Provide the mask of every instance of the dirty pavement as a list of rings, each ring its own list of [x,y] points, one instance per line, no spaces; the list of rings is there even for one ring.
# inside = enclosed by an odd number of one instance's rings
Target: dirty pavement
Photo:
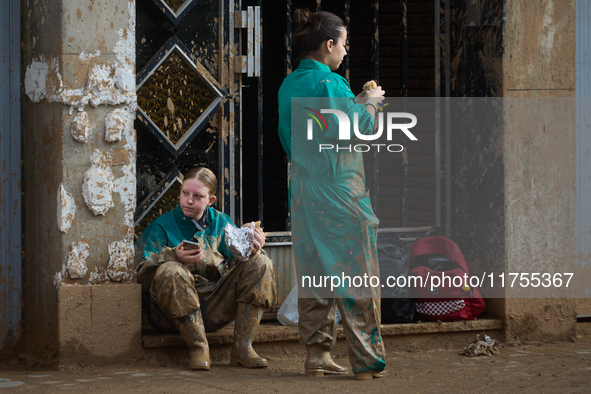
[[[446,392],[479,393],[519,391],[525,393],[554,392],[589,392],[591,383],[591,322],[579,322],[577,326],[577,340],[572,342],[532,343],[512,345],[501,344],[498,355],[471,357],[460,355],[461,349],[388,353],[387,358],[388,377],[371,381],[355,381],[352,376],[340,377],[306,378],[303,370],[304,356],[285,358],[275,357],[271,354],[265,354],[269,360],[269,369],[246,369],[213,362],[211,372],[188,372],[184,363],[162,366],[146,364],[94,367],[63,371],[51,370],[26,370],[16,367],[2,367],[0,374],[0,393],[24,392],[51,393],[57,392],[114,393],[140,392],[144,393],[213,392],[297,392],[307,391],[352,392],[364,391],[387,392],[395,391],[416,393],[429,392]],[[344,365],[348,364],[346,354],[336,354],[334,359]]]

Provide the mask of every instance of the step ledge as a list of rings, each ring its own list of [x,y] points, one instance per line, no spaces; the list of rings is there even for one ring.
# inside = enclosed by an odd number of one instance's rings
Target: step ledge
[[[471,321],[441,322],[424,322],[404,324],[383,324],[381,328],[382,336],[418,335],[436,333],[452,333],[456,332],[501,330],[504,322],[500,319],[480,319]],[[287,341],[299,341],[299,334],[296,326],[284,326],[278,323],[260,324],[255,341],[259,343]],[[144,348],[156,348],[186,346],[180,335],[164,334],[154,331],[143,333],[142,340]],[[214,332],[206,334],[210,346],[222,346],[231,344],[233,335],[233,324]],[[342,326],[338,326],[337,331],[338,338],[344,338]]]

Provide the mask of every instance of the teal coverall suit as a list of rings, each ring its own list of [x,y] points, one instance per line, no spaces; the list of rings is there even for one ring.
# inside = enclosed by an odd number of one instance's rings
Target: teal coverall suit
[[[309,59],[303,59],[298,68],[285,78],[278,95],[279,113],[279,137],[291,163],[292,172],[290,181],[292,234],[299,280],[299,331],[302,344],[319,345],[330,351],[336,340],[335,303],[341,312],[353,373],[371,370],[379,372],[385,368],[385,352],[380,331],[380,288],[341,286],[328,296],[325,289],[302,288],[302,275],[331,276],[379,276],[376,239],[378,220],[374,214],[366,187],[362,154],[346,147],[365,141],[356,140],[351,130],[351,140],[339,140],[339,123],[336,116],[325,113],[319,127],[316,121],[308,122],[311,108],[320,113],[321,108],[338,109],[347,114],[352,126],[357,113],[359,133],[373,134],[374,119],[364,106],[357,102],[348,82],[323,64]],[[320,144],[345,146],[345,149],[319,149]],[[309,123],[313,123],[314,131],[311,141],[307,129]]]
[[[222,328],[236,317],[238,303],[250,304],[262,308],[269,308],[274,304],[276,296],[276,288],[273,262],[262,252],[243,262],[236,261],[226,246],[224,226],[229,223],[233,224],[228,216],[208,206],[199,226],[190,218],[184,215],[179,205],[174,209],[155,219],[144,231],[135,248],[144,258],[137,267],[138,281],[144,290],[150,290],[150,303],[148,307],[148,319],[155,328],[166,331],[177,331],[172,320],[181,318],[197,311],[201,312],[204,324],[200,329],[209,332]],[[173,249],[184,240],[190,240],[198,242],[204,254],[204,260],[195,265],[186,265],[179,262]]]

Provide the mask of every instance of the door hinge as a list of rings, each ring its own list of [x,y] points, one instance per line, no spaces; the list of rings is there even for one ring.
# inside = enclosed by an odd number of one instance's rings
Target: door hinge
[[[261,19],[259,6],[248,6],[246,11],[237,11],[234,16],[235,28],[245,28],[247,33],[247,55],[240,55],[235,57],[235,73],[246,73],[248,77],[260,77],[260,57],[262,40],[261,31]]]

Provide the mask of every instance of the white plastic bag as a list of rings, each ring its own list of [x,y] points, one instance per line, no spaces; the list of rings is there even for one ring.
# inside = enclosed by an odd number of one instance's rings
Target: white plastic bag
[[[298,289],[296,284],[292,289],[287,297],[281,306],[277,314],[277,318],[281,324],[288,326],[297,326],[299,317],[298,310]]]
[[[298,289],[296,284],[290,292],[283,303],[278,311],[277,316],[278,321],[282,324],[286,326],[297,326],[299,318],[298,307]],[[337,308],[336,313],[336,324],[339,325],[342,319],[339,311]]]

